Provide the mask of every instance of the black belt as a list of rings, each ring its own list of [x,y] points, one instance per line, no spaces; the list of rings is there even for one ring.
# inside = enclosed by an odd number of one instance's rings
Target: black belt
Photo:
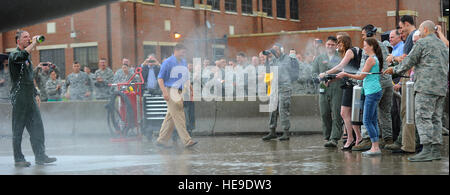
[[[169,88],[176,89],[180,92],[183,90],[178,88],[167,86],[167,88]]]

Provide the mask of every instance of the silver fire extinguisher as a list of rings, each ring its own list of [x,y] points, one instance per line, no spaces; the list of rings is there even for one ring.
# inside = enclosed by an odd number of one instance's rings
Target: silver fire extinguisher
[[[353,125],[360,125],[364,124],[362,122],[363,114],[362,109],[363,107],[361,99],[362,91],[362,87],[358,85],[355,85],[353,88],[352,104],[351,121]]]
[[[414,101],[414,82],[410,81],[407,81],[405,85],[406,85],[406,123],[409,124],[414,124],[414,116],[415,112]]]

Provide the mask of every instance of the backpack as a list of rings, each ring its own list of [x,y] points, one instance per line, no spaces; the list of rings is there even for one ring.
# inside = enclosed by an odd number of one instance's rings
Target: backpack
[[[358,70],[359,70],[361,62],[362,54],[363,49],[362,51],[362,49],[357,47],[353,47],[352,49],[351,47],[351,50],[353,53],[355,57],[354,56],[353,62],[354,60],[357,65]]]

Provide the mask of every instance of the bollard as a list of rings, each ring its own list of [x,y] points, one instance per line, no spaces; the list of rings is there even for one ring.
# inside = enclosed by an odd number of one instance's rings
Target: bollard
[[[410,81],[409,81],[407,82],[406,83],[406,123],[409,124],[414,124],[414,82]]]
[[[362,108],[362,105],[363,107],[361,99],[362,87],[358,85],[357,85],[353,87],[352,105],[351,120],[352,124],[355,125],[360,125],[364,124],[362,122],[363,115]]]

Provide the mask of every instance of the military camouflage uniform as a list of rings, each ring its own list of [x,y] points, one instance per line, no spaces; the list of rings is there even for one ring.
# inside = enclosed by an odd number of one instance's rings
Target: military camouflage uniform
[[[63,84],[61,80],[57,79],[55,80],[49,79],[46,84],[46,86],[45,88],[48,96],[48,100],[57,100],[57,101],[61,100],[62,88]],[[59,84],[60,88],[58,90],[57,87]]]
[[[63,94],[65,94],[69,92],[70,97],[68,98],[71,100],[87,100],[91,98],[85,96],[87,92],[90,92],[92,97],[92,92],[93,90],[90,77],[84,72],[80,72],[78,73],[71,73],[67,78],[65,83],[62,88]]]
[[[114,75],[113,82],[114,83],[124,83],[128,82],[128,81],[134,73],[133,74],[130,70],[128,75],[125,75],[125,74],[122,69],[120,69],[121,71],[118,70]],[[133,81],[134,82],[140,80],[138,76],[135,76],[135,77]]]
[[[336,142],[341,138],[342,132],[342,128],[343,120],[340,114],[341,109],[342,97],[342,90],[341,86],[344,84],[342,79],[338,79],[333,81],[329,82],[328,86],[325,90],[325,94],[319,94],[319,101],[320,111],[322,122],[322,127],[323,135],[326,140],[332,140]],[[315,58],[312,64],[312,74],[317,75],[331,69],[340,63],[341,59],[337,53],[337,51],[331,59],[328,57],[327,53],[323,53]]]
[[[380,83],[383,90],[382,93],[382,97],[378,105],[378,119],[380,127],[381,132],[379,132],[382,136],[385,141],[390,140],[392,141],[393,136],[392,135],[392,124],[391,109],[392,105],[393,93],[392,76],[387,74],[380,76]],[[382,51],[383,58],[383,70],[387,70],[388,66],[386,59],[389,54],[387,47],[381,42],[379,40],[378,43]],[[363,49],[363,53],[361,59],[360,71],[362,71],[368,56]],[[363,138],[370,139],[367,131],[365,127],[366,126],[362,126],[362,130]]]
[[[50,78],[50,70],[46,72],[41,69],[43,68],[36,68],[34,71],[34,75],[36,82],[36,84],[39,90],[40,96],[41,101],[47,101],[48,97],[45,87],[47,82]]]
[[[95,98],[98,100],[105,99],[109,99],[111,96],[111,87],[107,85],[111,83],[112,83],[114,75],[112,70],[108,68],[105,68],[105,70],[98,69],[95,73],[95,77],[96,79],[99,78],[100,77],[104,80],[101,82],[97,82],[99,81],[95,80],[94,84],[95,94]]]
[[[276,129],[277,125],[278,116],[280,116],[280,120],[282,128],[286,133],[290,128],[290,122],[289,118],[290,114],[290,109],[292,90],[292,81],[289,75],[290,71],[290,66],[291,60],[289,56],[285,54],[281,54],[280,58],[275,58],[271,61],[270,66],[274,66],[278,67],[278,77],[273,79],[277,79],[279,89],[272,91],[270,101],[276,100],[274,99],[274,95],[278,95],[278,99],[277,106],[276,110],[270,113],[269,129],[270,128],[272,132]]]
[[[0,80],[5,80],[4,82],[0,84],[0,103],[5,103],[9,102],[9,96],[11,85],[11,78],[10,80],[9,72],[0,72]]]
[[[394,68],[394,74],[402,74],[413,67],[415,68],[414,84],[415,98],[415,123],[419,133],[421,144],[427,145],[430,144],[442,144],[442,137],[441,133],[442,129],[442,115],[445,97],[447,90],[447,78],[449,69],[448,65],[449,61],[449,49],[445,46],[441,40],[437,38],[433,33],[416,42],[408,56],[404,59],[400,65]]]

